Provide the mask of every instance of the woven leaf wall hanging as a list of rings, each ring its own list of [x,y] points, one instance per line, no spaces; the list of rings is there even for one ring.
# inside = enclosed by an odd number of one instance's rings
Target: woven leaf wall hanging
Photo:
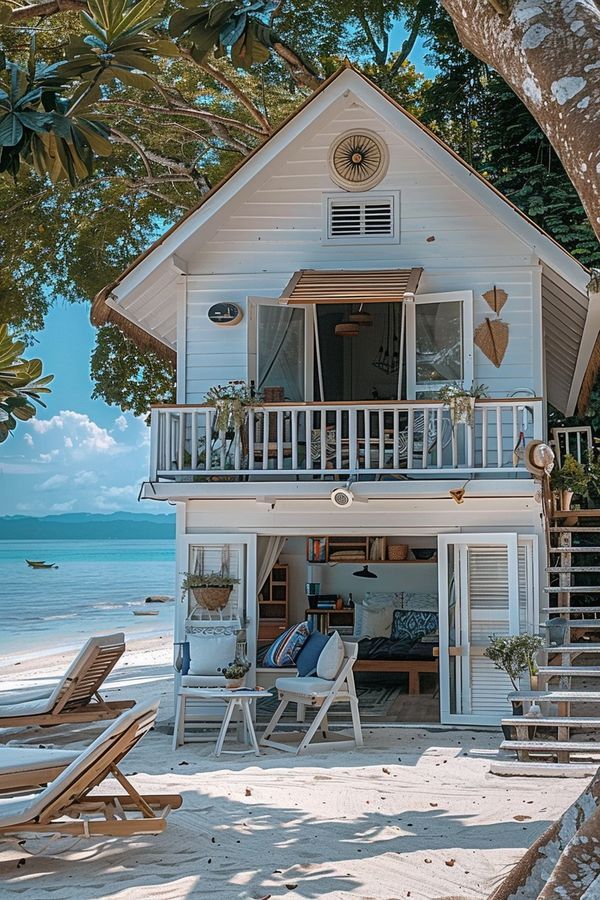
[[[484,322],[476,328],[474,335],[474,343],[495,366],[499,368],[505,355],[509,339],[509,325],[499,319],[494,320],[486,318]]]
[[[493,288],[483,293],[483,297],[494,312],[499,315],[508,298],[507,292],[500,288],[496,288],[495,284]]]

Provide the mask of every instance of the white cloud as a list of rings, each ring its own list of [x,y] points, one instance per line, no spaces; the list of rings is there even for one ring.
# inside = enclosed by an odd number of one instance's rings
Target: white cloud
[[[97,509],[104,511],[115,511],[127,508],[137,507],[137,499],[139,491],[139,484],[128,484],[130,485],[104,487],[95,495],[95,505]]]
[[[69,482],[69,479],[66,475],[56,474],[47,479],[39,485],[37,489],[41,491],[48,491],[57,490]]]
[[[64,445],[67,449],[71,449],[73,446],[73,442],[72,438],[67,436],[64,440]]]
[[[58,513],[62,513],[71,511],[74,507],[77,501],[75,498],[68,501],[53,504],[50,508],[48,512]]]
[[[127,420],[125,416],[122,414],[115,419],[115,426],[119,431],[123,432],[128,428],[128,424]]]
[[[66,433],[64,440],[64,446],[73,450],[74,454],[99,453],[115,454],[121,451],[121,447],[107,429],[100,426],[87,415],[71,410],[63,410],[49,419],[32,419],[32,425],[35,431],[42,434],[46,434],[56,429]]]
[[[24,442],[29,446],[33,446],[33,439],[32,435],[26,432],[23,436]]]
[[[40,453],[39,457],[39,461],[45,464],[50,463],[53,459],[57,457],[59,453],[59,449],[54,449],[49,452],[45,453]]]
[[[98,476],[92,471],[86,470],[78,472],[74,477],[73,482],[74,485],[79,487],[84,486],[89,486],[98,483]]]

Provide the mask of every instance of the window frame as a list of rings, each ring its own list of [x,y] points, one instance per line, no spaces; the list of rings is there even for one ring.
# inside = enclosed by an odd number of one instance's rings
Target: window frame
[[[416,399],[417,393],[424,394],[433,394],[446,384],[455,383],[451,381],[418,383],[416,373],[417,358],[416,351],[416,309],[417,305],[458,302],[462,303],[463,365],[463,379],[457,383],[467,390],[471,388],[474,376],[473,363],[473,291],[466,290],[441,293],[425,294],[416,295],[413,300],[405,300],[406,306],[406,365],[407,399]]]
[[[248,318],[248,328],[247,332],[248,344],[248,384],[252,381],[258,384],[258,368],[259,318],[258,307],[264,306],[299,309],[304,312],[304,398],[303,402],[313,401],[314,391],[313,375],[314,359],[314,318],[312,306],[305,304],[282,304],[279,298],[272,298],[253,296],[247,296]]]
[[[375,244],[397,244],[401,243],[400,222],[400,191],[375,191],[357,192],[338,191],[322,193],[322,214],[323,218],[322,239],[322,244],[326,246],[336,245]],[[392,208],[392,218],[393,231],[392,235],[346,235],[339,237],[331,237],[330,232],[330,210],[334,201],[344,201],[351,205],[367,201],[380,202],[390,200]]]

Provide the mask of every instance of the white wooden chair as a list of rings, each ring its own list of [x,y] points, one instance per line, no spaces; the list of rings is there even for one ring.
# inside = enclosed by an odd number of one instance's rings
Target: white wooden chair
[[[326,745],[336,749],[353,746],[362,747],[363,742],[358,703],[353,675],[353,667],[357,658],[358,644],[344,642],[344,659],[335,680],[327,680],[316,676],[298,677],[282,677],[277,679],[275,684],[280,702],[259,742],[263,746],[267,746],[297,754],[305,750],[315,738],[320,745]],[[306,732],[279,732],[275,741],[272,736],[289,703],[294,703],[298,705],[299,721],[303,720],[304,708],[309,707],[319,710]],[[330,708],[334,703],[346,703],[350,705],[354,734],[353,738],[329,732],[327,715]]]

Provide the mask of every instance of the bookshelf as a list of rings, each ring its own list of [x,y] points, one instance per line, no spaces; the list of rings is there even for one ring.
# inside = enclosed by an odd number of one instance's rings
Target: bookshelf
[[[437,553],[429,559],[387,559],[389,546],[393,546],[395,542],[386,537],[366,536],[341,536],[323,535],[321,536],[311,536],[306,539],[306,559],[309,564],[314,565],[330,563],[357,565],[361,563],[399,565],[429,565],[437,563]]]
[[[276,563],[262,589],[258,600],[259,614],[258,641],[272,641],[288,627],[289,619],[288,605],[289,601],[289,582],[288,565]]]

